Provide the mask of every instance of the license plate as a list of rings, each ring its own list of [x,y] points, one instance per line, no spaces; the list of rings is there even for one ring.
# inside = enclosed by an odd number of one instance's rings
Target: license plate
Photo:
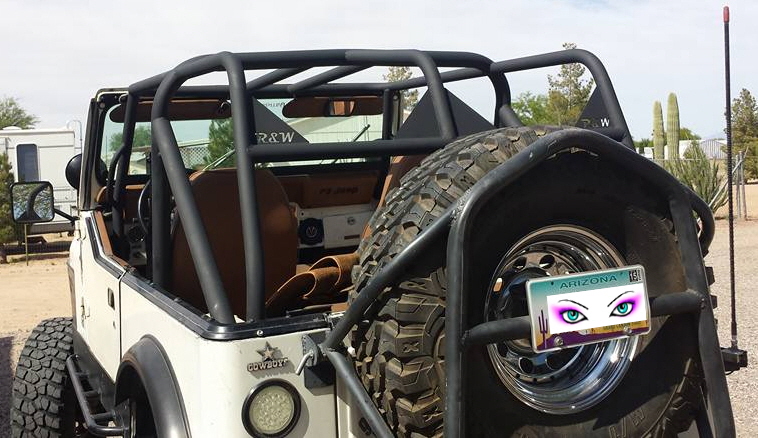
[[[650,318],[644,268],[641,264],[620,268],[530,279],[526,284],[527,300],[532,331],[532,347],[535,352],[540,352],[556,350],[648,333],[650,329]]]

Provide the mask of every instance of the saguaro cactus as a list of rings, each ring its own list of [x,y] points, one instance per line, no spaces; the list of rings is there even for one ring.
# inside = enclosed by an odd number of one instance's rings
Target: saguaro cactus
[[[661,103],[655,100],[653,110],[653,159],[664,159],[664,132],[662,110]]]
[[[668,158],[671,159],[679,158],[679,138],[680,130],[679,111],[677,98],[674,93],[670,93],[668,97],[667,108],[666,135],[667,139],[666,143],[668,147]]]

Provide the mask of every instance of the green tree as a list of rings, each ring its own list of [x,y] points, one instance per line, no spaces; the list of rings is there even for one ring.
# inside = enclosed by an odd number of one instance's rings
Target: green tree
[[[205,162],[209,165],[226,154],[234,148],[234,139],[232,118],[212,120],[209,127],[209,137],[208,154]],[[234,166],[234,155],[230,155],[230,165]]]
[[[701,136],[693,132],[689,128],[685,127],[681,127],[680,129],[680,133],[679,135],[681,140],[700,140]]]
[[[745,174],[747,178],[758,178],[758,105],[749,90],[743,88],[738,97],[733,100],[732,105],[732,139],[734,152],[744,152],[746,157],[745,164]]]
[[[10,185],[14,182],[14,178],[8,156],[4,153],[0,153],[0,264],[8,263],[4,244],[14,240],[16,236],[16,229],[11,217],[12,211],[10,196]]]
[[[37,117],[29,113],[24,109],[20,105],[16,99],[11,97],[3,97],[0,101],[0,129],[10,126],[15,126],[24,129],[28,129],[33,128],[38,121],[39,121]]]
[[[594,79],[585,79],[586,68],[579,63],[562,65],[557,76],[548,75],[549,88],[547,98],[548,106],[553,122],[559,125],[575,125],[580,116],[582,111],[586,106],[594,86]],[[563,43],[564,50],[576,49],[576,43]]]
[[[588,102],[594,85],[594,80],[585,78],[586,69],[580,64],[567,64],[560,67],[559,73],[555,76],[548,75],[548,89],[547,94],[534,94],[530,92],[522,93],[512,103],[512,108],[526,125],[538,124],[559,125],[575,125]],[[564,43],[563,48],[567,50],[576,48],[575,43]]]
[[[636,150],[641,154],[644,153],[644,149],[647,147],[652,147],[652,141],[648,138],[643,138],[638,141],[636,140],[633,142]]]
[[[388,72],[382,78],[387,82],[397,82],[409,79],[412,77],[412,72],[410,67],[406,66],[393,66],[388,68]],[[418,89],[406,90],[402,92],[403,110],[411,111],[417,103],[418,99]]]
[[[134,131],[133,148],[140,147],[149,146],[152,144],[151,139],[151,128],[147,125],[136,126]],[[109,151],[114,152],[123,144],[123,132],[116,132],[110,138],[108,144]]]
[[[12,207],[10,201],[10,186],[14,181],[14,177],[8,156],[4,153],[0,153],[0,263],[7,263],[7,258],[4,244],[9,242],[17,238],[17,229],[11,217],[12,211]],[[0,129],[10,126],[15,126],[24,129],[28,129],[33,128],[38,121],[37,117],[27,112],[14,97],[3,97],[0,101]]]
[[[540,94],[534,94],[530,92],[526,92],[520,94],[517,98],[511,105],[513,109],[525,125],[538,125],[555,124],[548,109],[548,99],[546,95]]]

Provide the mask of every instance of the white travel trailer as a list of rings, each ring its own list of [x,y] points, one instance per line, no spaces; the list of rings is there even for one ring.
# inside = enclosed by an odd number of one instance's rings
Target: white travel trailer
[[[52,184],[54,192],[55,208],[67,214],[76,215],[76,192],[68,183],[65,177],[66,163],[75,155],[81,152],[81,146],[78,142],[75,130],[66,127],[55,129],[22,129],[15,127],[7,127],[0,130],[0,153],[7,154],[13,170],[15,181],[19,182],[30,181],[48,181]],[[31,227],[31,233],[37,233],[67,231],[72,229],[71,222],[57,214],[52,222],[36,224]]]

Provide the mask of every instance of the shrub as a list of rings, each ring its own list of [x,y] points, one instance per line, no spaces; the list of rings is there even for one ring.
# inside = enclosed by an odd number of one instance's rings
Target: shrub
[[[720,175],[717,163],[710,161],[700,147],[693,145],[686,150],[684,159],[675,158],[664,161],[663,166],[667,170],[685,185],[689,187],[700,197],[708,203],[713,213],[727,203],[727,194],[726,190],[721,190],[725,179]]]

